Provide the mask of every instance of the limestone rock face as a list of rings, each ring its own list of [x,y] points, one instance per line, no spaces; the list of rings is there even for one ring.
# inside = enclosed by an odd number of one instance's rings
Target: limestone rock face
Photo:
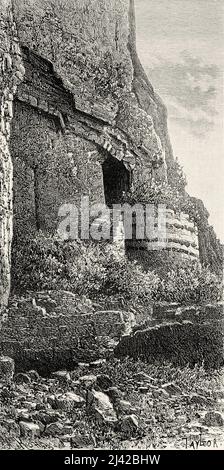
[[[147,106],[139,104],[139,97],[134,88],[134,83],[136,72],[135,56],[132,52],[135,46],[135,40],[134,9],[130,0],[113,0],[109,2],[105,0],[94,0],[90,2],[86,0],[67,1],[27,0],[21,4],[20,0],[15,0],[14,9],[18,30],[20,45],[25,46],[53,64],[54,73],[61,79],[65,89],[72,93],[76,108],[112,123],[114,127],[125,130],[140,146],[144,145],[150,156],[159,155],[161,163],[164,163],[161,143],[159,135],[154,127],[151,117],[156,114],[157,100],[154,104],[154,112]],[[129,117],[130,113],[131,108],[131,122]],[[158,116],[157,121],[162,121]]]
[[[12,212],[13,208],[14,243],[23,238],[35,236],[36,232],[55,233],[64,214],[59,210],[67,204],[79,205],[81,195],[88,195],[91,203],[106,203],[110,207],[114,202],[119,203],[124,192],[128,191],[132,184],[142,181],[143,175],[169,181],[169,168],[173,161],[173,155],[168,133],[166,108],[156,94],[141,65],[136,50],[134,0],[11,0],[3,0],[0,6],[0,65],[0,193],[0,231],[1,237],[0,258],[0,308],[7,305],[10,287],[11,242],[12,236]],[[112,179],[117,181],[115,187],[111,187],[111,171],[116,176]],[[14,204],[12,208],[12,179]]]
[[[12,227],[12,183],[13,173],[11,156],[9,150],[10,125],[13,115],[13,97],[16,92],[18,84],[23,80],[24,72],[20,54],[20,48],[18,43],[16,27],[12,13],[12,6],[10,0],[4,0],[0,6],[0,310],[4,308],[7,304],[10,290],[10,275],[11,253]]]
[[[108,203],[107,185],[112,170],[119,174],[119,181],[114,189],[109,186],[110,193],[115,195],[114,202],[118,203],[123,192],[130,188],[131,181],[142,179],[144,173],[149,176],[158,170],[166,180],[165,144],[160,128],[165,120],[156,115],[164,108],[158,106],[150,83],[146,87],[154,103],[151,108],[144,105],[144,96],[141,103],[135,85],[136,66],[134,12],[131,0],[75,0],[49,0],[14,0],[13,5],[13,16],[18,33],[18,47],[22,52],[23,67],[16,73],[21,80],[14,102],[14,117],[11,128],[10,149],[13,166],[14,200],[14,241],[25,236],[33,236],[37,230],[52,233],[58,228],[59,208],[66,204],[78,204],[82,195],[88,195],[93,203]],[[105,160],[114,165],[108,168],[103,167]]]
[[[106,153],[124,163],[130,172],[135,167],[133,181],[152,174],[158,179],[167,180],[172,186],[172,166],[174,159],[167,126],[167,110],[151,84],[139,60],[136,48],[136,33],[134,0],[62,0],[13,0],[13,13],[18,33],[19,45],[23,51],[23,59],[26,71],[26,83],[19,87],[17,97],[19,101],[14,103],[16,122],[13,127],[11,147],[13,156],[15,197],[15,233],[21,224],[29,234],[35,227],[51,232],[56,227],[58,208],[63,203],[76,203],[81,192],[89,194],[92,202],[107,202],[101,168]],[[221,248],[207,222],[199,231],[200,256],[202,261],[211,264],[215,271],[222,262]],[[23,79],[23,69],[18,69],[17,78]],[[58,133],[58,122],[61,129],[66,135]],[[32,142],[32,148],[23,142]],[[3,5],[12,3],[8,0]]]
[[[131,89],[133,71],[131,59],[127,46],[129,34],[129,24],[128,20],[129,6],[129,0],[113,0],[109,2],[105,0],[75,0],[55,0],[27,0],[23,2],[15,0],[15,15],[18,26],[20,42],[54,64],[54,70],[62,79],[66,87],[70,89],[74,95],[79,97],[84,103],[105,101],[110,105],[116,108],[116,94],[127,91]]]

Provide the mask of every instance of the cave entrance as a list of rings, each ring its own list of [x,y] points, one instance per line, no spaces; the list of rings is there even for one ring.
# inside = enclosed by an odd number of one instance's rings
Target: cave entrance
[[[130,190],[131,180],[131,174],[126,168],[123,163],[115,158],[108,156],[102,166],[103,172],[104,189],[106,205],[111,208],[113,204],[117,204],[122,203],[122,199],[125,193],[126,193]]]

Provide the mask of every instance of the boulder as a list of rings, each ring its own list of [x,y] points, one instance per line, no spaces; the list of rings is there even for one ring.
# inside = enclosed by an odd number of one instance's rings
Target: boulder
[[[173,395],[178,395],[182,393],[182,391],[180,387],[174,383],[172,382],[162,385],[162,389],[166,391],[168,394],[172,396]]]
[[[135,434],[139,427],[138,421],[137,417],[133,414],[129,415],[128,415],[122,418],[119,423],[119,431],[123,433],[121,434],[124,434],[126,438],[133,436]]]
[[[224,425],[224,421],[223,416],[220,412],[214,411],[210,411],[206,413],[203,420],[203,424],[206,426],[212,427],[213,426],[222,426]]]
[[[48,435],[54,437],[58,435],[62,435],[64,432],[64,428],[63,424],[59,422],[55,422],[55,423],[48,424],[45,429],[45,435]]]
[[[138,389],[140,393],[145,394],[147,394],[149,390],[150,389],[146,386],[140,386]]]
[[[88,448],[92,448],[92,449],[96,447],[96,442],[95,437],[91,434],[83,433],[85,434],[78,433],[72,436],[70,441],[71,443],[71,448],[83,449]]]
[[[87,389],[92,387],[96,382],[97,378],[97,376],[96,376],[92,374],[88,375],[82,376],[79,378],[79,383],[85,388]]]
[[[153,384],[157,383],[157,380],[153,378],[146,373],[142,372],[135,373],[133,377],[135,381],[140,382],[152,383]]]
[[[48,406],[44,403],[37,403],[36,406],[36,411],[45,411],[47,407]]]
[[[165,399],[169,398],[170,395],[169,394],[165,389],[161,388],[156,388],[152,390],[150,389],[152,393],[152,396],[155,398],[161,399]]]
[[[39,420],[39,421],[45,425],[51,424],[56,422],[60,420],[61,416],[60,413],[57,412],[52,410],[47,410],[49,411],[35,413],[34,418]]]
[[[27,422],[32,422],[33,420],[33,419],[30,415],[28,411],[29,410],[23,409],[25,410],[21,409],[23,410],[18,410],[18,421]]]
[[[45,425],[40,421],[36,421],[36,423],[39,427],[41,435],[45,430]]]
[[[102,366],[106,361],[106,359],[98,359],[98,360],[91,362],[89,365],[90,368],[97,368]]]
[[[71,412],[74,409],[82,407],[85,403],[85,399],[82,397],[73,392],[68,392],[64,394],[56,396],[53,408],[58,409],[59,409]]]
[[[9,389],[9,387],[8,387],[4,386],[6,387],[1,388],[0,393],[0,397],[5,400],[5,399],[10,400],[14,399],[16,396],[16,394],[14,390]],[[1,384],[0,384],[1,386],[3,385]]]
[[[213,402],[213,400],[211,398],[202,396],[203,395],[196,394],[192,394],[189,398],[189,403],[195,404],[198,405],[205,406]]]
[[[102,426],[104,424],[108,425],[109,426],[115,426],[117,423],[118,422],[116,413],[112,414],[112,413],[105,412],[105,410],[103,410],[95,408],[94,413],[96,422],[98,423]]]
[[[213,392],[213,396],[214,394],[215,398],[220,399],[224,399],[224,390],[220,389],[221,390],[214,390]]]
[[[70,423],[65,423],[63,427],[63,433],[68,436],[72,435],[74,430],[73,427],[74,426]]]
[[[70,380],[71,382],[71,377],[68,371],[64,370],[60,371],[58,371],[51,373],[52,377],[58,380],[61,385],[69,383]]]
[[[116,408],[118,412],[124,414],[128,414],[130,415],[136,412],[136,408],[135,410],[134,407],[129,401],[123,400],[119,400],[116,405]]]
[[[37,371],[35,370],[31,370],[26,374],[30,377],[31,381],[36,382],[38,382],[40,379],[40,377]]]
[[[52,394],[52,395],[47,396],[46,399],[47,403],[53,408],[55,407],[55,403],[56,399],[55,395]]]
[[[23,401],[23,406],[27,408],[29,412],[36,410],[36,403],[35,401],[27,400],[28,401]]]
[[[3,426],[8,432],[12,432],[17,433],[19,429],[19,425],[14,421],[16,420],[11,418],[7,419],[8,418],[1,420],[1,426]]]
[[[20,384],[29,384],[31,383],[31,379],[29,375],[24,373],[17,373],[14,378],[15,383]]]
[[[113,386],[113,382],[110,378],[110,377],[104,374],[100,374],[102,375],[98,375],[96,380],[96,384],[100,389],[104,391]]]
[[[109,398],[105,393],[93,390],[87,392],[87,409],[95,414],[95,416],[97,420],[109,423],[113,423],[117,421],[117,418],[116,413],[111,402]]]
[[[14,374],[15,368],[15,364],[13,359],[9,357],[5,356],[1,356],[0,359],[0,381],[1,379],[6,380],[12,380]]]
[[[39,436],[41,431],[40,432],[40,428],[38,424],[32,422],[20,421],[19,423],[20,429],[20,433],[21,437],[29,437],[34,438]]]
[[[106,392],[106,393],[109,397],[113,404],[115,404],[118,400],[122,399],[124,394],[123,393],[121,390],[116,387],[111,387],[104,391]]]

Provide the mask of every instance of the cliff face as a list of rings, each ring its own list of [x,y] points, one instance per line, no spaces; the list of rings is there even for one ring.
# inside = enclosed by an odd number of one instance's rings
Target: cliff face
[[[202,264],[208,266],[214,272],[223,277],[223,253],[224,255],[223,247],[218,238],[215,232],[213,227],[209,225],[208,218],[209,218],[209,214],[202,201],[196,198],[191,198],[196,208],[199,215],[198,226],[198,237],[200,256],[200,260]]]
[[[53,64],[54,72],[62,81],[66,90],[72,93],[76,108],[113,124],[113,126],[126,132],[131,139],[136,142],[139,147],[143,145],[151,158],[158,155],[164,164],[164,156],[162,151],[161,142],[166,146],[164,134],[164,126],[160,123],[165,123],[164,108],[154,94],[149,105],[148,100],[144,103],[144,94],[140,97],[140,91],[135,90],[143,87],[137,85],[135,58],[132,52],[135,46],[134,29],[134,15],[132,2],[128,0],[113,0],[109,2],[105,0],[63,0],[27,0],[23,2],[19,0],[14,0],[14,13],[17,25],[20,44],[26,46]],[[145,95],[150,90],[145,89]],[[154,118],[155,126],[153,124],[152,118]]]
[[[174,159],[173,152],[169,136],[167,124],[167,112],[166,107],[159,96],[158,96],[149,80],[139,59],[136,47],[136,32],[135,13],[134,0],[130,0],[129,19],[130,30],[129,43],[129,48],[131,56],[133,69],[133,76],[132,89],[135,95],[139,105],[139,107],[152,117],[156,132],[160,138],[165,156],[164,164],[157,172],[158,176],[163,179],[169,179],[169,167],[172,163]]]
[[[135,50],[135,29],[133,4],[128,0],[91,0],[62,1],[32,0],[13,0],[13,12],[17,27],[19,43],[22,49],[25,78],[18,90],[14,104],[14,115],[10,145],[13,157],[14,177],[14,234],[21,237],[21,232],[30,233],[39,228],[48,231],[54,230],[58,222],[57,215],[59,207],[64,203],[76,203],[81,194],[88,194],[92,202],[105,202],[105,187],[110,188],[109,180],[110,176],[107,167],[102,174],[102,167],[105,157],[109,155],[123,163],[130,174],[135,167],[133,178],[137,180],[161,168],[160,175],[166,180],[165,150],[167,146],[163,135],[165,126],[165,108],[159,103],[150,84],[146,83],[145,95],[149,96],[151,106],[145,106],[144,95],[141,101],[135,88],[135,78],[137,67],[137,56]],[[116,188],[111,188],[111,192],[121,194],[123,185],[128,186],[124,181],[119,181]],[[124,179],[129,179],[123,170]],[[141,82],[138,88],[141,92]]]
[[[2,0],[0,7],[0,310],[7,304],[10,290],[10,275],[11,253],[12,227],[12,162],[9,148],[10,128],[13,112],[12,108],[13,104],[13,98],[19,84],[23,78],[24,70],[21,62],[20,49],[16,35],[16,27],[13,18],[10,0]]]
[[[122,185],[128,186],[132,172],[137,181],[142,180],[143,174],[149,175],[153,173],[162,180],[169,179],[169,166],[174,160],[168,133],[166,109],[150,83],[140,63],[136,50],[134,0],[3,0],[0,5],[1,23],[0,72],[1,126],[0,131],[1,223],[1,298],[6,305],[10,286],[10,251],[12,232],[12,175],[14,180],[14,235],[30,234],[37,229],[51,231],[56,227],[58,208],[63,204],[76,202],[81,194],[88,194],[93,202],[103,202],[105,198],[105,187],[110,187],[110,172],[107,167],[102,170],[105,159],[109,157],[119,162],[111,169],[118,175],[123,174],[123,181],[119,180],[118,187],[111,189],[116,198],[122,191]]]
[[[127,47],[129,31],[128,14],[129,0],[113,0],[109,2],[105,0],[56,0],[28,0],[22,1],[14,0],[14,12],[17,23],[20,42],[36,52],[53,63],[55,72],[61,77],[66,88],[73,92],[74,97],[81,101],[84,108],[88,109],[91,103],[101,103],[116,113],[117,99],[121,93],[131,90],[132,77],[133,73],[131,59]]]

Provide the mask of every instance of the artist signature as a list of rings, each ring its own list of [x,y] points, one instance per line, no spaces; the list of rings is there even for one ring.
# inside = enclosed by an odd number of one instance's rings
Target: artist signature
[[[188,449],[199,450],[197,449],[204,448],[219,448],[219,445],[216,437],[212,438],[207,438],[201,434],[200,434],[196,436],[190,436],[183,438],[185,448]]]

